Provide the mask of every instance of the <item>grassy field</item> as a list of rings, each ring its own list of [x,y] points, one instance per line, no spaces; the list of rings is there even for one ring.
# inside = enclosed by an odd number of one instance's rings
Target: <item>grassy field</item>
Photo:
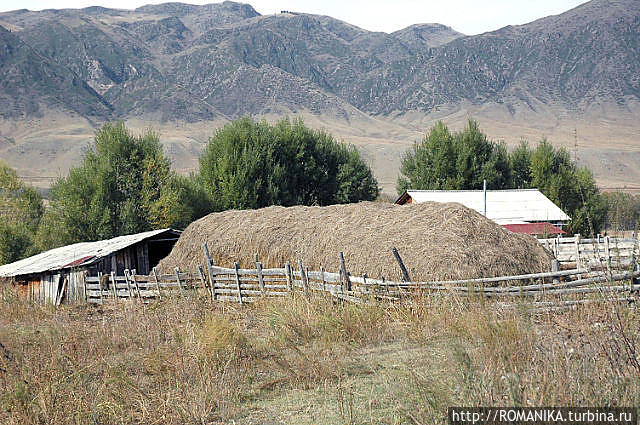
[[[145,306],[136,303],[52,308],[23,303],[6,291],[0,303],[0,423],[9,425],[44,424],[416,424],[444,423],[448,405],[519,405],[640,406],[640,315],[636,309],[605,303],[569,311],[533,314],[525,305],[507,309],[475,299],[437,298],[410,301],[394,305],[341,305],[325,299],[271,299],[249,306],[208,302],[201,298],[167,299]]]

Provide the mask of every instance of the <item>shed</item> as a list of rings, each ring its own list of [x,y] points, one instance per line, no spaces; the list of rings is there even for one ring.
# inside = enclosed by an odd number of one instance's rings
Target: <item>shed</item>
[[[0,278],[3,282],[12,284],[24,298],[40,302],[63,303],[73,303],[84,300],[84,280],[86,276],[96,276],[113,272],[121,276],[125,269],[135,269],[138,274],[148,274],[159,262],[163,258],[169,254],[182,231],[167,228],[163,229],[122,236],[106,240],[91,242],[83,242],[56,248],[16,262],[0,266]]]
[[[561,229],[571,219],[566,213],[537,189],[515,189],[511,190],[486,190],[486,216],[498,224],[549,223]],[[484,215],[484,190],[407,190],[394,202],[401,205],[414,202],[420,203],[425,202],[457,202]]]

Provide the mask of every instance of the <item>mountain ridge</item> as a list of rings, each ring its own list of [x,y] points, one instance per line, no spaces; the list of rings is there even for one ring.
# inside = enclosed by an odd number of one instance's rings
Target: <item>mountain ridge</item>
[[[100,122],[117,119],[168,128],[180,151],[194,152],[193,144],[203,144],[207,137],[191,140],[186,124],[201,129],[245,115],[275,117],[286,114],[306,116],[309,120],[340,129],[337,136],[357,144],[375,165],[382,160],[396,168],[402,150],[438,118],[458,126],[472,114],[491,136],[515,143],[520,137],[558,137],[560,143],[571,147],[571,131],[579,127],[594,158],[600,153],[627,151],[629,157],[640,161],[640,153],[634,148],[633,135],[639,130],[633,116],[640,111],[640,3],[632,0],[592,0],[561,14],[542,18],[527,24],[508,27],[469,37],[441,24],[416,24],[389,34],[369,31],[331,17],[302,13],[259,14],[251,5],[229,2],[200,5],[169,3],[142,6],[134,10],[94,7],[34,12],[23,10],[0,13],[0,37],[11,60],[0,64],[5,76],[0,81],[0,140],[16,140],[15,145],[0,144],[0,157],[14,160],[23,175],[30,153],[20,159],[21,140],[30,146],[28,152],[38,151],[32,140],[35,134],[51,136],[42,142],[64,146],[65,127],[75,116],[89,135]],[[58,129],[42,122],[47,113],[69,115],[69,121]],[[613,122],[618,124],[621,133],[606,143],[597,141]],[[613,175],[585,154],[585,163],[595,169],[598,178]],[[617,162],[616,180],[623,181],[630,165]],[[384,170],[383,186],[390,188],[394,173]],[[65,146],[69,159],[78,154],[76,146]],[[178,162],[193,164],[193,158],[173,158]]]

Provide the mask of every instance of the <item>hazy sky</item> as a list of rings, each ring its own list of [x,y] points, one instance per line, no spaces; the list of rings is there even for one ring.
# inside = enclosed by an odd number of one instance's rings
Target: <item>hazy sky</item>
[[[392,0],[253,0],[244,2],[251,4],[260,14],[269,14],[287,10],[327,15],[343,20],[369,30],[391,32],[416,23],[442,23],[468,35],[476,34],[497,29],[510,24],[522,24],[548,15],[561,13],[587,1],[583,0]],[[167,0],[0,0],[0,11],[5,11],[26,8],[32,10],[39,10],[49,8],[78,8],[97,5],[112,8],[124,8],[129,9],[151,3],[163,3]],[[192,0],[182,2],[196,4],[210,3],[215,1]]]

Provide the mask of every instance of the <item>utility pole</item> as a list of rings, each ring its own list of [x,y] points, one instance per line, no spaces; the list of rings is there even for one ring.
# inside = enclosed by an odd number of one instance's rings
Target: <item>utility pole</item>
[[[573,135],[574,133],[574,161],[576,164],[577,166],[578,160],[578,145],[577,128],[574,128]]]

